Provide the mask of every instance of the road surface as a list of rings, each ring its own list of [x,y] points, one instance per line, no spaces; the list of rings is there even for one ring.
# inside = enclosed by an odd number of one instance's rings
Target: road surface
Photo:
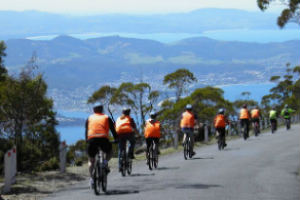
[[[112,171],[109,175],[108,180],[108,194],[97,196],[88,188],[88,180],[73,186],[68,189],[49,196],[44,200],[65,200],[72,199],[81,200],[86,199],[90,200],[97,199],[120,199],[130,200],[134,199],[153,200],[181,200],[185,199],[234,200],[300,200],[300,181],[297,175],[300,166],[300,125],[293,125],[291,130],[280,129],[276,134],[266,133],[256,137],[251,137],[246,141],[239,139],[227,142],[229,146],[223,151],[218,151],[216,145],[209,146],[196,149],[197,155],[191,160],[184,160],[182,152],[160,157],[159,168],[153,171],[149,171],[144,162],[136,163],[133,167],[133,175],[128,177],[121,177],[121,174],[116,171]]]

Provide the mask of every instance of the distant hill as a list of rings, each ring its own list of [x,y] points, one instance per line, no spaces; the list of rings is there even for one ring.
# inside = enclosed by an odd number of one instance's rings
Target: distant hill
[[[37,41],[22,39],[6,40],[7,47],[5,63],[10,73],[17,71],[28,61],[34,51],[38,54],[39,71],[43,72],[53,96],[63,104],[69,101],[68,106],[78,106],[86,101],[87,96],[91,94],[97,87],[107,83],[117,85],[123,81],[138,81],[143,80],[149,82],[156,88],[162,89],[161,84],[163,78],[166,74],[183,67],[190,69],[198,78],[198,84],[203,85],[209,84],[214,85],[248,82],[259,82],[268,80],[271,75],[281,73],[284,69],[286,62],[299,65],[299,52],[300,40],[289,41],[280,43],[266,43],[224,42],[201,37],[182,40],[172,44],[166,44],[150,40],[116,37],[106,37],[83,40],[76,39],[68,36],[60,36],[52,40],[46,41]]]
[[[59,34],[57,35],[66,34],[97,32],[116,32],[139,33],[201,33],[202,31],[226,29],[278,29],[276,24],[277,14],[258,12],[250,12],[241,10],[229,9],[212,9],[204,9],[196,10],[192,12],[184,13],[141,15],[109,14],[86,16],[63,15],[34,11],[15,12],[13,11],[0,11],[0,22],[1,26],[0,39],[24,38],[31,36]],[[298,28],[297,24],[291,24],[286,27]]]

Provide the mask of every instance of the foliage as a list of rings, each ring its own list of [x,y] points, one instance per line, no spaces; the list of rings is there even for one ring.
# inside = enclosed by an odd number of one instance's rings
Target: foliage
[[[147,83],[142,82],[135,84],[131,82],[124,82],[117,88],[113,88],[109,86],[102,86],[99,90],[95,91],[92,95],[88,100],[88,103],[100,102],[107,107],[112,117],[113,116],[109,107],[109,105],[120,106],[126,107],[130,108],[135,116],[136,121],[138,128],[142,129],[142,128],[145,123],[145,118],[148,113],[153,109],[155,104],[157,101],[159,96],[159,92],[155,90],[152,90],[151,86]]]
[[[181,98],[182,94],[186,93],[187,91],[187,86],[193,82],[197,81],[197,79],[195,78],[193,73],[186,69],[179,69],[174,72],[166,75],[164,78],[163,83],[169,87],[171,89],[175,89],[175,91],[176,103]]]
[[[278,17],[277,22],[278,26],[282,28],[289,22],[294,22],[300,25],[300,1],[298,0],[279,0],[281,3],[282,4],[286,6],[286,8],[282,10],[281,15]],[[258,7],[263,11],[265,11],[269,7],[272,2],[278,2],[278,0],[257,0]]]
[[[270,89],[270,94],[263,96],[261,103],[261,104],[265,110],[270,110],[271,107],[277,107],[275,108],[280,109],[284,106],[283,105],[287,104],[292,108],[299,111],[300,103],[300,81],[299,77],[300,73],[300,68],[299,66],[293,67],[295,68],[290,68],[289,62],[286,66],[286,74],[282,76],[273,76],[270,80],[278,84],[274,87]]]
[[[76,164],[74,165],[79,165],[83,163],[83,161],[86,161],[87,159],[86,151],[87,147],[87,144],[85,140],[78,140],[75,145],[71,145],[68,147],[67,156],[67,163],[71,164],[72,163]]]
[[[57,122],[55,118],[55,112],[53,112],[53,104],[52,100],[46,97],[47,91],[47,85],[40,74],[35,74],[36,64],[36,58],[34,55],[17,78],[13,77],[7,77],[0,85],[0,105],[1,107],[0,114],[2,121],[2,132],[1,137],[8,142],[16,144],[17,149],[18,169],[20,171],[37,169],[40,163],[48,160],[54,157],[58,157],[58,151],[59,139],[58,134],[55,129]]]

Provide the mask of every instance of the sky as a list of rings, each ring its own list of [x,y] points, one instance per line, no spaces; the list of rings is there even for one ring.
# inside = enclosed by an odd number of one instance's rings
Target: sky
[[[0,10],[12,10],[17,11],[32,10],[45,11],[55,13],[84,14],[128,13],[144,14],[159,13],[186,12],[203,8],[231,8],[252,11],[259,11],[255,0],[0,0]],[[273,5],[270,11],[272,12],[276,12],[280,10],[280,5]]]

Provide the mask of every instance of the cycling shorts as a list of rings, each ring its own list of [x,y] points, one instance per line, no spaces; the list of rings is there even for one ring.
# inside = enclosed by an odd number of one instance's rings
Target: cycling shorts
[[[107,138],[92,138],[87,141],[87,152],[89,157],[94,158],[95,156],[98,152],[98,147],[100,147],[102,151],[108,154],[111,153],[112,149],[112,145]]]

